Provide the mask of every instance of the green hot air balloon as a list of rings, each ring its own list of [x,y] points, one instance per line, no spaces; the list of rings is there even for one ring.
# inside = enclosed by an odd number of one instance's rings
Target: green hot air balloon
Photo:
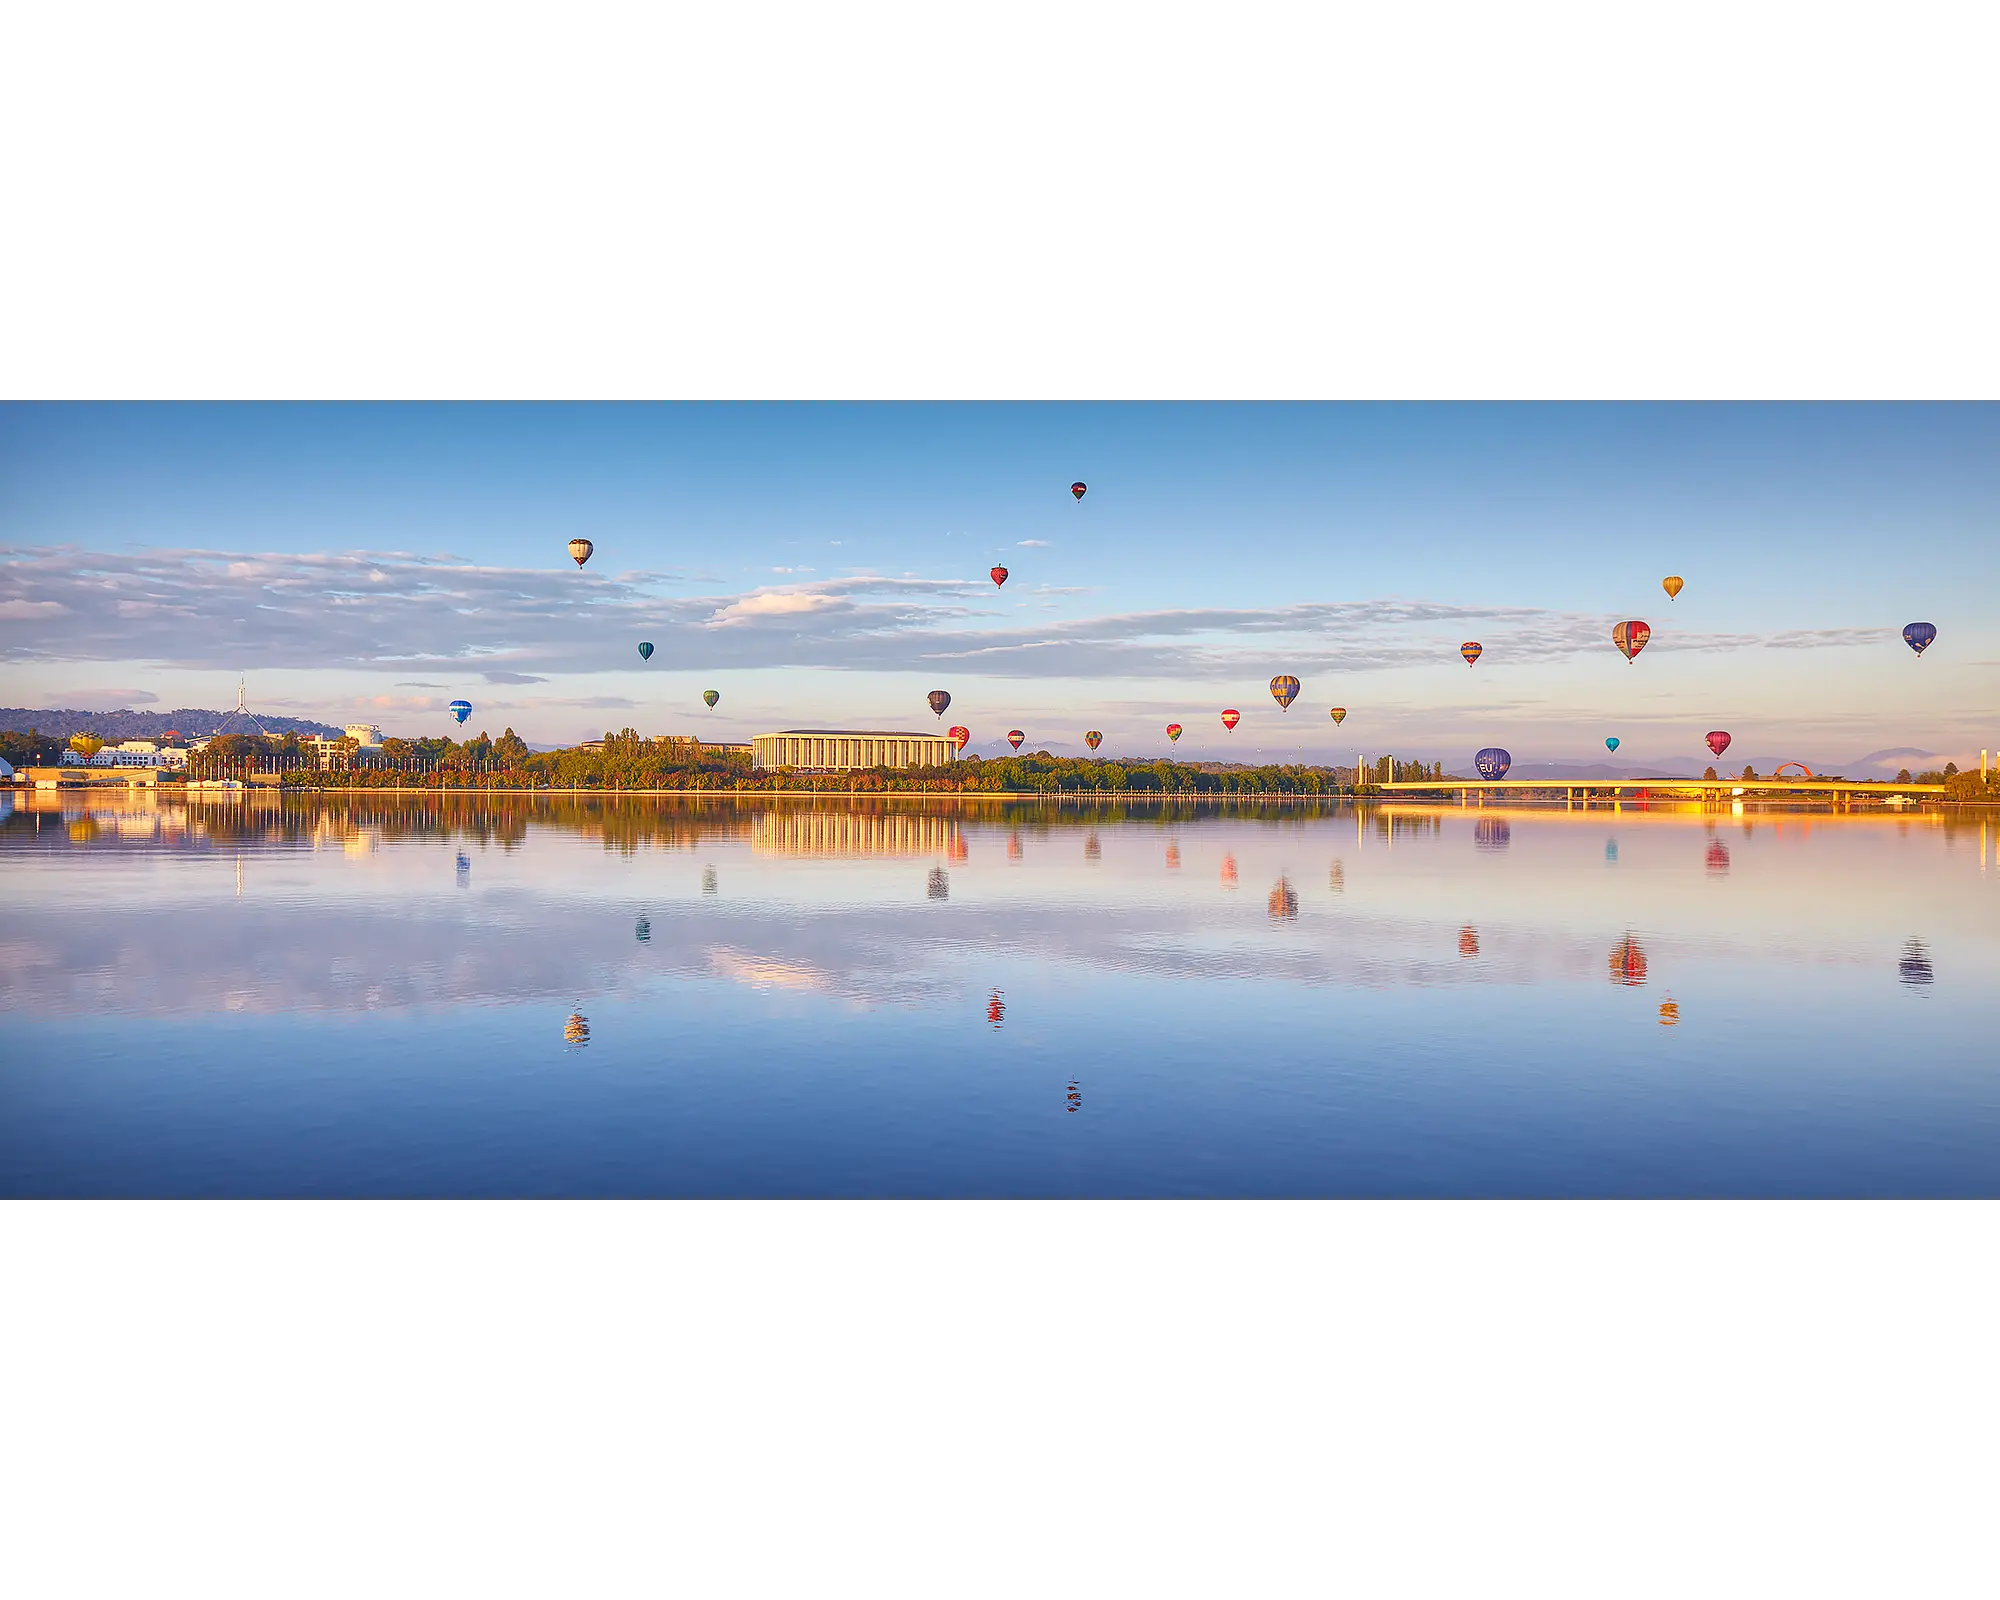
[[[654,652],[654,645],[650,642],[640,642],[637,647],[642,660],[650,660]]]
[[[702,698],[707,706],[712,709],[718,703],[720,696],[718,691],[710,689],[703,692]]]

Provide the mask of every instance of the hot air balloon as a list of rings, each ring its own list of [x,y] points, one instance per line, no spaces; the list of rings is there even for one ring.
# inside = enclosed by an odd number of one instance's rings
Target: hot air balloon
[[[1629,663],[1643,649],[1650,638],[1651,630],[1647,623],[1636,619],[1616,624],[1612,632],[1614,644],[1626,657]]]
[[[1675,599],[1684,586],[1682,578],[1678,576],[1669,576],[1662,580],[1662,586],[1671,600]]]
[[[1617,736],[1606,737],[1605,743],[1607,750],[1615,752],[1619,746],[1621,742]]]
[[[1009,574],[1009,570],[1005,566],[996,565],[990,569],[989,575],[997,587],[1005,584]]]
[[[1183,731],[1182,725],[1175,723],[1169,723],[1165,730],[1170,742],[1177,742]]]
[[[1287,675],[1278,675],[1271,680],[1270,691],[1282,710],[1287,710],[1299,692],[1300,686],[1299,680],[1295,676]]]
[[[703,692],[702,699],[709,708],[713,709],[720,699],[719,690],[709,689]]]
[[[927,701],[930,707],[940,719],[951,702],[951,695],[946,691],[938,689],[928,692]]]
[[[1103,734],[1097,730],[1090,730],[1085,733],[1084,738],[1087,745],[1092,751],[1096,750],[1102,742]]]
[[[642,660],[649,660],[654,652],[654,645],[649,642],[640,642],[637,647]]]
[[[1483,651],[1482,645],[1476,641],[1467,641],[1461,645],[1460,650],[1461,655],[1469,666],[1475,663]]]
[[[451,702],[448,709],[451,714],[461,726],[467,721],[473,709],[470,703],[462,699]]]
[[[568,552],[579,568],[587,562],[594,550],[594,545],[589,539],[577,538],[568,542]]]
[[[1483,779],[1498,780],[1504,777],[1511,765],[1511,754],[1505,750],[1493,746],[1479,750],[1475,757],[1475,766]]]
[[[1335,707],[1330,710],[1330,717],[1336,725],[1342,724],[1347,714],[1347,707]]]
[[[1933,624],[1926,622],[1913,622],[1904,627],[1902,634],[1905,643],[1920,656],[1935,639],[1937,630]]]
[[[1705,742],[1715,757],[1720,758],[1731,742],[1731,735],[1725,731],[1712,731],[1705,735]]]
[[[1084,497],[1087,487],[1085,483],[1078,481],[1071,484],[1070,491],[1075,499],[1079,501]]]
[[[968,728],[955,725],[948,730],[948,738],[956,751],[962,752],[970,737]]]
[[[1221,714],[1221,719],[1226,729],[1233,730],[1240,720],[1240,712],[1234,709],[1225,709]]]
[[[1013,749],[1018,750],[1024,741],[1025,736],[1023,730],[1013,729],[1007,735],[1007,741]]]

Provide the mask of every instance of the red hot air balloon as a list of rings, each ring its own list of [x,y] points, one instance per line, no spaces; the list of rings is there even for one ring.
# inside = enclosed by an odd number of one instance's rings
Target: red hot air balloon
[[[996,586],[1003,586],[1009,576],[1008,568],[1000,565],[996,565],[990,569],[989,575]]]
[[[962,752],[970,737],[968,728],[955,725],[949,729],[947,737],[956,751]]]
[[[1233,730],[1240,720],[1240,711],[1233,709],[1225,709],[1221,714],[1221,719],[1226,729]]]
[[[1070,491],[1075,499],[1079,502],[1084,496],[1088,487],[1081,481],[1071,483]]]
[[[1720,758],[1731,743],[1731,735],[1725,731],[1711,731],[1705,737],[1705,742],[1715,757]]]
[[[1024,741],[1025,736],[1023,730],[1015,729],[1009,731],[1006,737],[1008,742],[1012,748],[1018,751]]]
[[[1629,620],[1615,624],[1612,634],[1614,643],[1630,663],[1650,640],[1651,628],[1645,621]]]
[[[1467,641],[1461,645],[1460,650],[1461,655],[1469,666],[1473,665],[1483,652],[1483,646],[1478,641]]]
[[[1170,742],[1177,742],[1183,732],[1182,725],[1176,723],[1169,723],[1165,730]]]

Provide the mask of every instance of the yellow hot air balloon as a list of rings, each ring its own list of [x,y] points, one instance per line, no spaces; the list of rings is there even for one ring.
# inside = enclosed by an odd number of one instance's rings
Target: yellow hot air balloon
[[[1661,585],[1672,601],[1684,587],[1683,579],[1678,576],[1667,576]]]

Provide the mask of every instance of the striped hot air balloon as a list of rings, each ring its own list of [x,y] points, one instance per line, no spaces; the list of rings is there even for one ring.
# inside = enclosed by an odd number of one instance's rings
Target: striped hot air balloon
[[[1617,623],[1612,630],[1613,642],[1630,663],[1646,645],[1650,638],[1651,628],[1645,621],[1629,620]]]
[[[709,689],[703,692],[702,699],[709,708],[713,709],[720,699],[719,690]]]
[[[1335,707],[1330,710],[1330,717],[1336,725],[1342,724],[1347,714],[1347,707]]]
[[[1012,748],[1018,751],[1024,741],[1025,735],[1022,729],[1012,729],[1006,736],[1008,742]]]
[[[1483,652],[1483,646],[1478,641],[1467,641],[1460,646],[1460,654],[1469,666],[1475,663]]]
[[[1226,709],[1221,712],[1221,719],[1226,729],[1233,730],[1240,720],[1240,712],[1235,709]]]
[[[654,645],[650,642],[640,642],[637,647],[639,653],[643,660],[649,660],[654,653]]]
[[[594,550],[593,542],[584,538],[575,538],[568,542],[567,551],[580,569],[587,562]]]
[[[1902,631],[1903,640],[1919,657],[1936,638],[1937,630],[1933,624],[1926,622],[1914,622],[1906,625]]]
[[[450,703],[448,709],[450,713],[462,727],[472,713],[473,708],[469,702],[459,699]]]
[[[940,719],[951,702],[951,696],[949,692],[941,689],[934,689],[927,694],[927,701],[930,707]]]
[[[1282,710],[1287,710],[1300,691],[1300,683],[1297,677],[1289,675],[1280,675],[1273,678],[1270,683],[1270,692]]]

